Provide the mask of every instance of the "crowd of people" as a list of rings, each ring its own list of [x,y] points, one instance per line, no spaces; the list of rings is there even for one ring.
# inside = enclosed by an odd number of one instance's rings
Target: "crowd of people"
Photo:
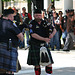
[[[47,21],[48,22],[49,22],[55,27],[57,31],[53,38],[51,39],[50,44],[51,50],[55,50],[53,49],[57,48],[55,49],[59,51],[62,47],[61,40],[61,36],[63,40],[63,44],[64,46],[63,51],[70,51],[71,48],[72,50],[74,45],[75,39],[74,40],[75,35],[74,32],[75,34],[75,28],[74,30],[75,26],[75,16],[74,9],[69,9],[65,10],[66,16],[65,14],[64,16],[62,11],[60,11],[57,13],[55,9],[55,7],[51,7],[52,10],[50,12],[49,9],[52,4],[51,3],[47,9],[47,11],[45,10],[43,10],[42,15],[43,15],[43,19]]]
[[[64,44],[63,52],[64,51],[69,51],[73,48],[73,44],[75,41],[75,18],[74,9],[69,9],[65,10],[66,14],[66,15],[63,16],[63,12],[61,11],[59,11],[59,13],[56,12],[55,7],[51,7],[51,11],[49,11],[49,7],[53,4],[50,4],[47,10],[43,10],[37,9],[34,10],[34,18],[33,20],[31,14],[26,12],[26,8],[24,6],[22,9],[22,13],[18,13],[18,11],[15,7],[6,9],[3,12],[2,16],[0,16],[0,48],[0,75],[14,75],[14,72],[17,72],[17,68],[20,64],[19,65],[18,54],[17,50],[19,46],[19,48],[25,48],[25,40],[24,36],[26,32],[27,44],[27,46],[29,49],[28,57],[27,62],[28,65],[34,65],[35,75],[40,75],[41,73],[41,68],[40,63],[47,63],[45,64],[41,64],[45,66],[45,71],[47,75],[51,75],[52,73],[52,65],[54,62],[51,55],[50,49],[54,51],[56,46],[56,49],[59,51],[61,48],[61,37],[62,37]],[[44,51],[44,52],[42,51],[43,49]],[[41,54],[40,52],[41,50]]]

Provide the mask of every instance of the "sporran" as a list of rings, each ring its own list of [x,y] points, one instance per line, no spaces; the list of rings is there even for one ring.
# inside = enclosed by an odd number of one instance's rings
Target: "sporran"
[[[52,63],[51,62],[49,55],[48,50],[46,47],[42,46],[40,49],[40,65],[45,66],[46,66]]]

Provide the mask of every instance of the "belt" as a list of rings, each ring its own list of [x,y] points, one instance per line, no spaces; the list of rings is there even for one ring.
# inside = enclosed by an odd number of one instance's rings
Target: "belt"
[[[8,45],[8,44],[4,42],[0,42],[0,45],[4,45],[5,49]],[[12,44],[12,47],[17,48],[17,47]]]
[[[39,46],[45,46],[46,43],[39,43],[31,42],[31,44]]]

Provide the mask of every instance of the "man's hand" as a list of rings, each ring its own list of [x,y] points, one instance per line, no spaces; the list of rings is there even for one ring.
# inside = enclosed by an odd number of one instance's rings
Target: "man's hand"
[[[56,30],[54,27],[52,34],[49,35],[50,40],[52,37],[53,39],[53,37],[57,31]]]
[[[50,38],[46,38],[43,40],[47,43],[49,43],[50,42]]]
[[[49,38],[53,38],[53,34],[52,33],[49,37]]]

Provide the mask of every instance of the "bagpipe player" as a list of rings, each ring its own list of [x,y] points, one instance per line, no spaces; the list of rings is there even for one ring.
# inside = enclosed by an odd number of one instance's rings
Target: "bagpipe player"
[[[34,66],[35,74],[36,75],[40,75],[41,74],[40,59],[41,59],[40,56],[40,50],[41,46],[45,46],[46,43],[49,43],[51,38],[55,35],[56,31],[56,29],[49,23],[44,20],[42,20],[42,16],[41,11],[40,9],[35,9],[34,14],[34,20],[31,21],[29,26],[30,34],[30,46],[28,55],[27,64],[29,65],[33,65]],[[49,55],[50,53],[49,58],[51,59],[51,63],[46,66],[45,65],[45,70],[47,74],[47,75],[51,75],[52,71],[52,64],[54,63],[50,52],[49,50]]]

